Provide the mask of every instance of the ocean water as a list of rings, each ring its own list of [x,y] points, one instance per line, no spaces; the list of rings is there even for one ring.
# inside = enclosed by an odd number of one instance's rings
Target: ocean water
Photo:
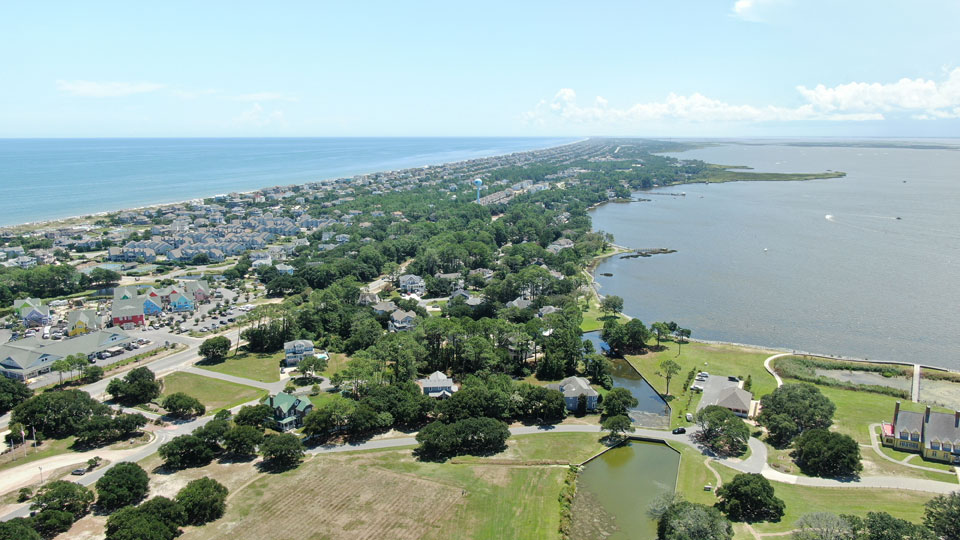
[[[916,362],[960,370],[960,150],[873,149],[869,148],[732,144],[695,150],[673,155],[716,163],[744,165],[769,172],[815,172],[830,169],[848,172],[845,178],[798,182],[750,182],[679,186],[635,194],[652,201],[602,205],[592,213],[594,229],[613,233],[618,244],[636,248],[668,247],[678,253],[633,259],[610,258],[596,269],[601,293],[623,296],[627,313],[648,323],[669,319],[693,330],[693,337],[875,359]]]
[[[185,200],[235,191],[247,191],[269,186],[300,183],[372,172],[430,165],[555,146],[574,141],[562,138],[271,138],[267,139],[0,139],[0,200],[3,204],[0,225],[10,225]]]

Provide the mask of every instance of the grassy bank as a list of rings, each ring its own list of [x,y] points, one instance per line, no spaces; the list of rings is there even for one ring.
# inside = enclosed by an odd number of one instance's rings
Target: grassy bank
[[[273,354],[267,354],[243,352],[235,356],[229,356],[224,361],[212,364],[198,363],[196,367],[206,370],[249,379],[267,383],[280,381],[279,364],[285,354],[281,351]]]
[[[750,167],[725,165],[709,164],[705,171],[692,178],[690,182],[720,183],[738,181],[802,181],[818,179],[828,179],[845,177],[847,173],[836,171],[827,171],[819,173],[763,173],[740,170],[729,170],[733,169],[748,169]]]
[[[265,390],[185,372],[175,372],[163,377],[163,388],[162,397],[157,401],[161,401],[163,397],[178,392],[182,392],[196,398],[206,406],[207,414],[213,413],[221,409],[230,408],[243,403],[267,396],[267,391]]]

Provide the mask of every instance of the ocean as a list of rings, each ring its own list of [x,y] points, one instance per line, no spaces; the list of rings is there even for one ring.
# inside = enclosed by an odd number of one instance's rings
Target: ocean
[[[575,141],[568,138],[276,138],[254,139],[0,139],[0,199],[4,207],[0,215],[0,225],[12,225],[186,200],[236,191],[248,191],[270,186],[300,183],[373,172],[431,165],[555,146]]]
[[[634,194],[651,201],[603,205],[592,212],[594,229],[613,233],[616,243],[633,248],[674,248],[678,253],[633,259],[610,258],[597,267],[596,277],[601,293],[623,296],[626,313],[648,323],[670,319],[692,330],[694,338],[752,344],[862,358],[914,362],[960,370],[960,150],[726,144],[671,155],[715,163],[745,165],[762,172],[817,172],[830,169],[848,172],[845,178],[797,182],[749,182],[683,185]]]

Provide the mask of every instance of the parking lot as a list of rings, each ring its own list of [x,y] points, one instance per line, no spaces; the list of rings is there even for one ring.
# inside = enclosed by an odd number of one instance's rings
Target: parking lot
[[[698,411],[705,407],[716,403],[721,392],[727,389],[739,387],[741,381],[739,379],[731,380],[727,376],[721,375],[711,374],[703,381],[697,381],[695,380],[693,384],[702,386],[703,388],[701,399],[698,406]]]

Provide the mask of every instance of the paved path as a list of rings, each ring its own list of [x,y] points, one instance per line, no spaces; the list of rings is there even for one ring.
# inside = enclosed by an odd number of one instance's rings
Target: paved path
[[[919,402],[920,392],[921,368],[920,364],[914,364],[912,384],[912,392],[911,394],[913,402]]]
[[[767,371],[775,378],[778,388],[783,385],[782,379],[775,371],[772,366],[772,362],[776,359],[781,357],[790,356],[794,355],[791,353],[779,353],[781,354],[776,354],[769,357],[764,361],[764,366]]]

